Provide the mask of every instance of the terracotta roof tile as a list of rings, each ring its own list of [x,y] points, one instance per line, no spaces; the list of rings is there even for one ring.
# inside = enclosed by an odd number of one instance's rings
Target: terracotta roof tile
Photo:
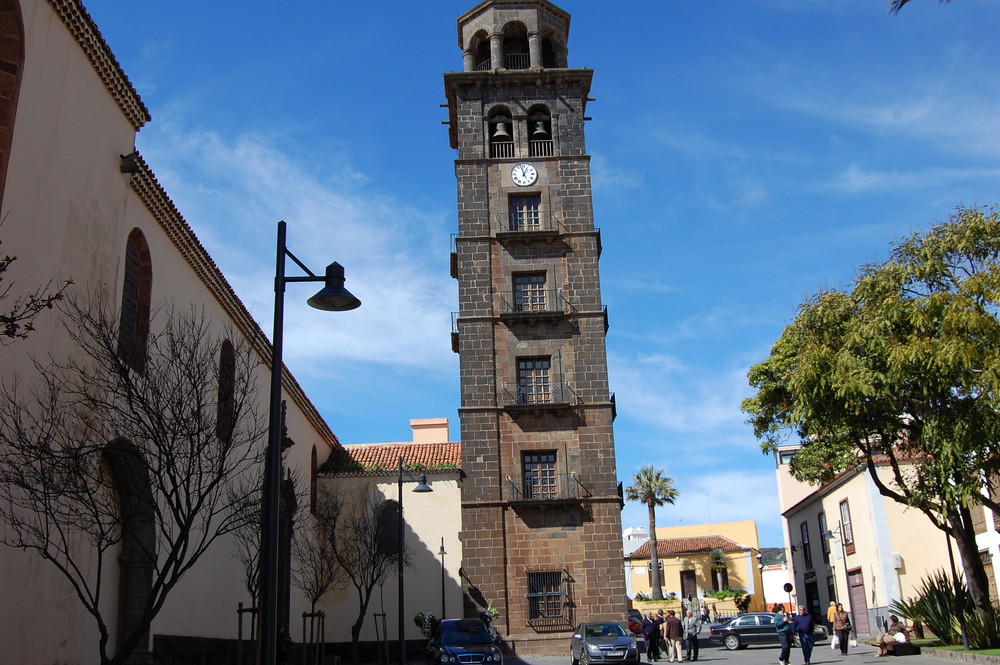
[[[744,551],[750,548],[739,544],[727,538],[716,535],[697,537],[657,539],[657,553],[659,557],[671,555],[705,553],[717,548],[727,552],[735,552]],[[625,558],[627,559],[649,559],[651,555],[650,540],[646,542]]]
[[[444,465],[453,465],[457,470],[461,463],[461,446],[460,442],[442,443],[405,443],[359,444],[347,445],[332,451],[328,460],[321,471],[328,475],[357,474],[383,475],[397,472],[399,456],[403,456],[405,468],[417,466],[427,468]]]

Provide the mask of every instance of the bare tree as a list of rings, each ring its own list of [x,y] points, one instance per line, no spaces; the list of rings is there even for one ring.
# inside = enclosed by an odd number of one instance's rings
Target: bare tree
[[[93,296],[86,304],[70,299],[60,307],[71,343],[67,358],[36,362],[37,381],[5,376],[0,392],[0,517],[6,522],[0,540],[7,545],[37,552],[66,578],[98,628],[100,663],[114,665],[148,649],[148,628],[176,584],[218,538],[237,529],[248,516],[247,502],[255,495],[247,485],[259,477],[264,423],[254,398],[256,354],[232,336],[227,371],[221,371],[220,350],[227,343],[216,337],[203,311],[163,309],[154,313],[142,374],[134,370],[118,354],[118,325],[106,302]],[[103,599],[107,577],[118,575],[121,601],[116,616],[105,616],[114,603]],[[116,644],[110,644],[110,622],[118,626]]]
[[[343,496],[322,487],[317,493],[315,511],[304,510],[297,526],[292,544],[292,582],[310,600],[311,612],[315,612],[316,604],[323,595],[332,589],[345,589],[348,579],[347,572],[338,562],[334,552],[335,530],[339,516],[343,509]]]
[[[55,303],[63,299],[65,290],[72,284],[72,280],[65,280],[57,290],[52,290],[51,279],[47,284],[24,294],[14,297],[13,302],[4,306],[0,312],[0,346],[5,346],[18,339],[25,339],[34,329],[34,320],[43,310],[52,309]],[[0,301],[9,300],[14,283],[9,281],[5,287],[2,283],[12,264],[17,260],[16,256],[0,254]],[[0,220],[0,229],[4,221]],[[4,243],[0,239],[0,247]]]
[[[360,662],[359,639],[369,604],[376,586],[381,584],[389,572],[396,570],[399,548],[406,546],[398,541],[398,521],[401,517],[397,503],[388,501],[374,488],[358,487],[347,497],[338,492],[332,493],[341,509],[331,513],[334,517],[333,556],[357,592],[358,604],[358,613],[351,627],[352,649],[352,659],[355,664]],[[409,554],[404,548],[403,555],[404,565],[409,565]]]

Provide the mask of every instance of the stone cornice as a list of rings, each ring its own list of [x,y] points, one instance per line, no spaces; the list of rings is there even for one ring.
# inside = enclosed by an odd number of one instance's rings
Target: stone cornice
[[[80,0],[49,0],[50,5],[79,44],[108,90],[134,128],[138,130],[151,119],[150,113],[120,65],[92,19]]]
[[[130,186],[200,280],[212,294],[225,312],[235,329],[241,333],[258,355],[264,365],[269,366],[271,359],[271,344],[257,323],[253,319],[220,270],[175,206],[141,155],[136,156],[141,169],[131,177]],[[283,367],[283,387],[287,396],[298,405],[308,420],[330,448],[340,447],[339,441],[287,367]]]

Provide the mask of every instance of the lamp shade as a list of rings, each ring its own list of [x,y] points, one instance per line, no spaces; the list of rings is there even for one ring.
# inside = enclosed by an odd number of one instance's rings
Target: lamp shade
[[[339,263],[335,262],[327,266],[325,276],[325,287],[309,299],[306,303],[317,309],[327,311],[345,311],[357,308],[361,305],[361,301],[347,290],[345,288],[344,268]]]
[[[421,473],[418,477],[418,484],[414,487],[412,491],[419,493],[428,492],[432,492],[434,489],[427,484],[427,478],[426,474]]]

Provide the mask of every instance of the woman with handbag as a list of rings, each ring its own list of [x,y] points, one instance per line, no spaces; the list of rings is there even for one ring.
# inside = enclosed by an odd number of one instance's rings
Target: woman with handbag
[[[850,616],[843,608],[842,604],[837,603],[833,621],[834,634],[838,641],[841,654],[848,655],[848,646],[850,638],[851,628]]]

